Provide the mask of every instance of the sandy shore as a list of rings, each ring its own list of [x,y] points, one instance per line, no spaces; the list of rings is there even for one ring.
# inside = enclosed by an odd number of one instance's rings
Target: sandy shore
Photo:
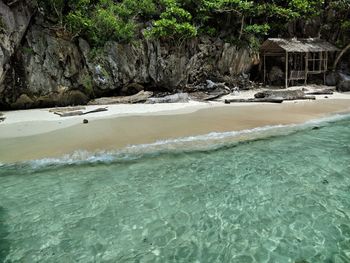
[[[175,104],[139,105],[112,105],[108,106],[109,111],[83,116],[62,118],[44,109],[21,111],[5,112],[6,120],[0,124],[0,163],[11,162],[45,158],[50,157],[56,157],[79,150],[93,151],[121,149],[129,145],[145,144],[167,139],[205,134],[212,132],[238,131],[271,125],[302,123],[309,120],[322,117],[339,112],[350,112],[350,94],[335,94],[336,98],[324,99],[319,99],[315,101],[302,101],[279,104],[236,104],[226,105],[222,103],[202,103],[196,102]],[[89,119],[89,124],[81,124],[84,118]]]

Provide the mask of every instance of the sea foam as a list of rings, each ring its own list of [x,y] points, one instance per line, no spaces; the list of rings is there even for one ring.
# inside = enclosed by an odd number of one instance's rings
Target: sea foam
[[[220,132],[213,132],[206,134],[157,141],[153,143],[133,145],[130,145],[122,149],[116,150],[92,152],[79,150],[56,158],[47,158],[20,163],[23,165],[28,165],[35,169],[39,169],[44,167],[68,165],[75,165],[99,163],[106,163],[128,161],[133,161],[145,157],[154,156],[163,153],[175,153],[212,150],[218,149],[222,147],[229,147],[241,142],[246,141],[261,139],[277,136],[282,136],[303,130],[315,127],[321,127],[333,122],[339,121],[350,118],[350,114],[337,114],[328,117],[311,120],[301,124],[275,125],[260,127],[238,131]],[[0,163],[0,167],[10,165]]]

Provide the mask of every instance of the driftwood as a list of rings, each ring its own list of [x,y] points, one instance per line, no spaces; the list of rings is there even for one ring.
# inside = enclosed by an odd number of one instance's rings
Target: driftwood
[[[190,95],[191,99],[201,101],[206,101],[215,100],[219,98],[229,94],[230,93],[226,90],[213,90],[215,91],[207,92],[201,92],[201,91],[190,93]]]
[[[62,117],[79,116],[84,115],[91,114],[89,113],[103,112],[109,110],[106,108],[98,108],[93,110],[85,112],[81,111],[57,111],[53,113]]]
[[[236,103],[282,103],[284,100],[281,98],[252,98],[248,99],[227,99],[225,100],[225,104]]]
[[[302,96],[300,97],[296,97],[292,99],[284,99],[286,100],[290,100],[288,101],[295,100],[316,100],[316,97],[314,96]]]
[[[90,105],[98,105],[117,104],[130,104],[146,102],[153,94],[153,92],[145,91],[140,91],[140,92],[134,95],[130,96],[106,97],[100,98],[93,100],[88,103]]]
[[[284,101],[289,100],[314,100],[317,98],[314,96],[302,96],[300,97],[296,97],[293,99],[286,99],[279,97],[258,98],[240,99],[226,99],[225,102],[226,104],[235,103],[281,103]]]
[[[49,109],[49,112],[54,112],[52,113],[59,112],[68,112],[77,111],[81,111],[86,109],[86,107],[82,106],[77,106],[75,107],[61,107]]]
[[[264,90],[266,91],[259,92],[254,95],[255,98],[282,98],[285,100],[296,100],[294,99],[298,97],[302,97],[305,95],[303,91],[301,90]]]
[[[208,97],[204,99],[206,101],[215,100],[224,96],[228,94],[229,93],[223,92],[218,92],[220,93],[216,93],[208,95]]]
[[[81,111],[73,111],[69,112],[54,112],[54,114],[61,116],[59,117],[63,117],[78,116],[83,115],[83,112]]]
[[[177,94],[169,95],[164,97],[156,98],[150,98],[145,102],[149,104],[162,103],[184,103],[189,101],[189,97],[188,93],[175,93]]]
[[[257,99],[271,99],[280,98],[284,100],[284,101],[299,100],[314,100],[317,98],[314,96],[306,96],[303,90],[279,90],[275,91],[271,90],[267,90],[267,91],[258,92],[253,96]]]
[[[106,107],[104,108],[97,108],[97,109],[85,112],[84,111],[82,115],[86,115],[87,114],[101,112],[108,111],[108,108]]]
[[[307,95],[332,95],[334,92],[334,90],[330,89],[322,89],[324,90],[320,90],[304,93]]]

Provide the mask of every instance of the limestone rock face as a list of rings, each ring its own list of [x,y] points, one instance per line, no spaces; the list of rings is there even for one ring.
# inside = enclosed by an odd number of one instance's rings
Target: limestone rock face
[[[29,31],[26,37],[26,44],[23,53],[24,66],[26,74],[25,76],[27,88],[33,94],[47,95],[62,90],[65,86],[68,89],[78,89],[80,77],[85,74],[88,74],[82,62],[82,57],[77,46],[65,39],[56,37],[48,32],[48,30],[34,25]]]
[[[9,61],[12,56],[19,45],[29,25],[35,9],[35,3],[31,0],[27,0],[19,1],[12,5],[8,5],[10,1],[0,0],[0,93],[2,88],[1,85],[4,79],[6,71],[10,68]]]
[[[63,38],[58,37],[46,28],[32,24],[23,40],[21,46],[10,59],[11,66],[8,71],[2,84],[2,90],[0,90],[0,108],[2,103],[7,108],[23,108],[22,104],[17,103],[18,99],[24,95],[32,100],[31,107],[45,107],[75,105],[79,102],[86,104],[89,99],[89,91],[86,83],[86,79],[90,78],[88,70],[83,62],[83,58],[77,45],[70,41]],[[28,102],[26,108],[30,107]]]
[[[236,47],[219,39],[199,38],[184,42],[180,45],[147,40],[135,41],[129,44],[124,44],[113,42],[108,42],[100,49],[93,49],[83,38],[73,40],[47,26],[38,17],[28,28],[21,42],[21,46],[13,47],[13,53],[7,57],[8,61],[8,69],[0,83],[0,109],[5,108],[12,109],[22,107],[46,107],[85,104],[90,100],[100,97],[117,96],[128,96],[136,94],[143,90],[150,91],[161,91],[169,93],[177,93],[205,83],[209,79],[230,84],[238,75],[249,71],[252,65],[256,63],[256,57],[248,49]],[[26,101],[25,106],[20,103],[24,97]],[[69,97],[74,95],[74,99]]]
[[[184,43],[179,47],[156,41],[141,41],[130,44],[122,44],[114,42],[108,42],[103,49],[103,53],[92,59],[88,56],[90,48],[84,40],[80,40],[79,44],[90,72],[93,74],[94,83],[99,89],[116,91],[116,93],[124,95],[125,87],[135,83],[141,85],[153,88],[159,88],[163,90],[172,91],[183,88],[189,84],[205,82],[209,75],[214,75],[222,78],[229,76],[233,77],[244,72],[248,72],[255,60],[254,56],[246,49],[239,49],[229,44],[218,41],[214,42],[206,41],[203,43],[202,39],[198,39]]]

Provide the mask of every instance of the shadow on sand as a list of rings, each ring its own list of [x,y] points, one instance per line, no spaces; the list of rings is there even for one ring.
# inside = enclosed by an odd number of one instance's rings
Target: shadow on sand
[[[9,233],[6,226],[5,222],[6,214],[6,210],[2,207],[0,205],[0,263],[5,262],[5,260],[10,250],[10,244],[8,240],[7,241],[7,237]]]

